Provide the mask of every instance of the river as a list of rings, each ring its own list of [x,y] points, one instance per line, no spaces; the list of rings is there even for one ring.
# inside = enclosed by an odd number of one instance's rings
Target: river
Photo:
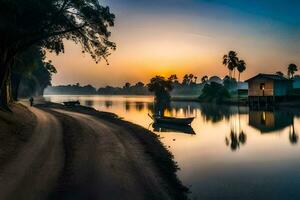
[[[127,120],[140,125],[153,131],[160,136],[163,143],[173,153],[174,157],[180,168],[177,174],[184,184],[190,188],[191,194],[191,199],[300,199],[300,193],[298,189],[300,185],[300,146],[298,142],[298,132],[300,135],[300,112],[291,110],[250,110],[246,107],[228,106],[221,106],[188,102],[172,102],[170,107],[164,114],[179,117],[196,117],[190,128],[180,129],[172,127],[163,127],[153,124],[151,118],[147,115],[153,111],[153,97],[149,96],[87,96],[65,95],[47,95],[45,99],[58,103],[71,100],[79,100],[82,105],[93,107],[98,110],[112,112]]]

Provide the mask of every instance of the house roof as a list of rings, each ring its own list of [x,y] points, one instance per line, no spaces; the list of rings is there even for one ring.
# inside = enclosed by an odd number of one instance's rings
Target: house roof
[[[246,82],[248,82],[254,79],[262,78],[267,79],[281,81],[292,81],[289,79],[285,78],[285,77],[274,74],[263,74],[261,73],[245,81]]]

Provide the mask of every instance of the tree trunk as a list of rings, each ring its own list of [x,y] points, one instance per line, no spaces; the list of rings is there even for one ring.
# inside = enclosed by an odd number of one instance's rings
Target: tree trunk
[[[2,108],[6,110],[10,110],[8,106],[8,105],[11,100],[11,98],[9,88],[10,70],[12,67],[13,61],[13,57],[11,56],[9,56],[8,52],[2,51],[0,51],[0,108]]]
[[[21,82],[22,76],[20,74],[16,73],[14,73],[11,78],[12,80],[11,85],[12,83],[12,96],[14,101],[17,101],[18,99],[18,95],[19,87]]]

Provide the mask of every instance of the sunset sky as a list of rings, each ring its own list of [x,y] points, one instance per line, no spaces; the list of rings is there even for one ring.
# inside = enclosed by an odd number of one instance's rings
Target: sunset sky
[[[70,42],[66,42],[66,53],[58,56],[49,54],[48,58],[52,60],[58,70],[58,74],[54,76],[53,85],[74,83],[91,84],[98,87],[107,85],[120,86],[128,81],[134,83],[141,80],[146,83],[153,75],[161,75],[168,76],[175,73],[180,77],[187,73],[192,73],[200,77],[204,75],[217,75],[223,77],[229,72],[222,64],[222,56],[230,50],[238,51],[239,57],[247,62],[247,70],[242,76],[243,80],[259,72],[272,73],[280,70],[286,73],[287,64],[294,63],[300,65],[300,0],[294,0],[157,0],[99,0],[104,5],[108,5],[116,16],[116,24],[112,31],[112,41],[116,42],[117,48],[109,58],[109,66],[104,62],[97,64],[87,55],[81,55],[81,49]]]

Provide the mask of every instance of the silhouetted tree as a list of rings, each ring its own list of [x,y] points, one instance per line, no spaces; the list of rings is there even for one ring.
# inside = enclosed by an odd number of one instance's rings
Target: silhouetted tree
[[[0,49],[0,86],[1,106],[6,108],[9,99],[6,88],[9,86],[11,70],[16,57],[21,53],[25,51],[30,47],[34,45],[40,46],[58,54],[64,52],[64,41],[71,40],[78,44],[81,44],[83,51],[89,53],[96,62],[102,59],[106,60],[111,50],[115,50],[115,44],[109,40],[110,34],[109,27],[113,26],[115,17],[110,11],[108,7],[104,7],[100,5],[99,1],[93,0],[11,0],[2,0],[0,3],[0,36],[1,40]]]
[[[178,78],[176,74],[173,74],[167,79],[173,83],[178,83]]]
[[[298,71],[298,68],[296,64],[290,64],[288,67],[288,74],[290,78],[293,78],[296,71]]]
[[[130,89],[131,85],[129,82],[126,82],[124,86],[122,87],[128,89],[129,87]]]
[[[229,51],[229,53],[228,54],[223,56],[223,65],[227,66],[227,67],[229,71],[229,77],[232,78],[232,71],[237,67],[238,61],[239,60],[237,56],[237,53],[234,51]]]
[[[240,81],[240,74],[246,70],[246,64],[244,60],[239,60],[237,65],[237,69],[239,73],[238,80],[239,83]]]
[[[154,92],[156,100],[156,101],[160,102],[161,101],[169,101],[170,99],[170,92],[173,89],[172,84],[170,80],[166,80],[164,77],[160,76],[156,76],[149,81],[151,82],[147,84],[147,86],[150,92]]]
[[[182,85],[186,85],[187,86],[191,85],[195,83],[194,81],[195,77],[193,74],[186,74],[183,78],[183,80]]]
[[[208,76],[206,75],[202,77],[201,80],[202,83],[206,83],[208,80]]]
[[[43,91],[47,86],[51,85],[52,75],[57,72],[51,61],[45,61],[46,57],[45,56],[45,52],[38,47],[32,47],[18,57],[17,56],[16,61],[12,69],[12,77],[11,75],[12,83],[12,92],[14,100],[17,100],[19,91],[24,98],[25,97],[35,95],[43,95]],[[23,90],[20,91],[19,90],[21,82],[26,85],[22,86]]]
[[[285,75],[280,71],[277,71],[275,74],[282,77]]]

